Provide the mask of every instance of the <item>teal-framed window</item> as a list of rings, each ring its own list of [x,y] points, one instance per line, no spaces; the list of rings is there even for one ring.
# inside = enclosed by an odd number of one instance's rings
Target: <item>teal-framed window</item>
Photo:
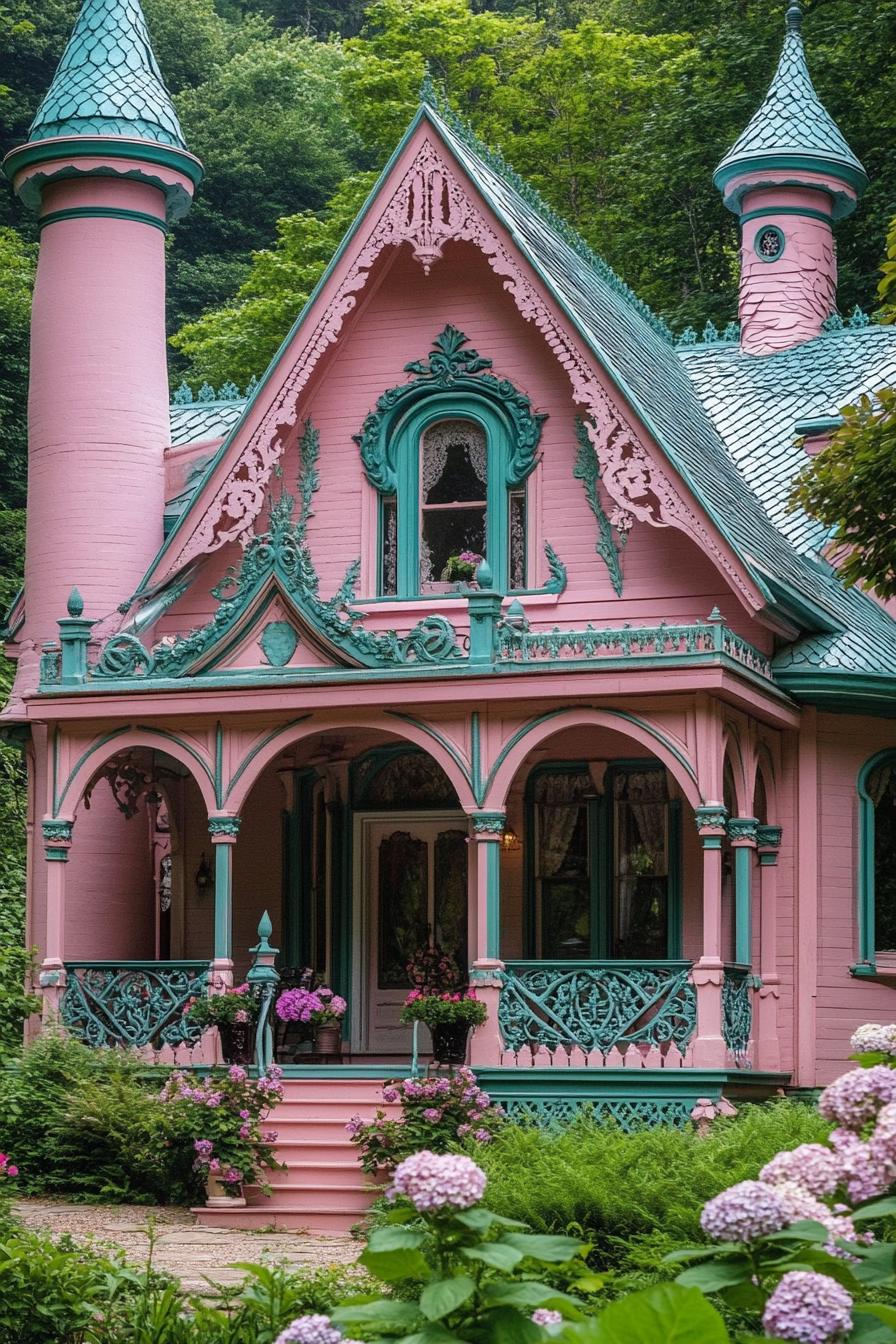
[[[491,569],[495,588],[503,592],[527,587],[527,512],[526,483],[514,473],[517,449],[512,423],[499,406],[477,393],[432,392],[389,427],[388,458],[394,466],[394,492],[380,493],[378,595],[409,598],[444,589],[452,580],[446,569],[449,558],[467,552],[485,557]]]
[[[595,770],[585,761],[552,762],[537,766],[530,774],[525,789],[524,873],[525,877],[524,945],[526,958],[553,961],[590,959],[651,960],[680,958],[682,942],[680,800],[670,796],[666,770],[655,760],[611,761],[597,787]]]
[[[858,776],[859,818],[858,878],[859,910],[859,954],[861,962],[872,967],[881,953],[896,958],[896,750],[887,750],[877,754],[864,764]]]
[[[284,966],[312,967],[326,977],[330,966],[330,936],[328,860],[328,815],[323,781],[313,768],[294,770],[291,805],[282,812],[283,874],[282,910],[283,946],[280,960]]]

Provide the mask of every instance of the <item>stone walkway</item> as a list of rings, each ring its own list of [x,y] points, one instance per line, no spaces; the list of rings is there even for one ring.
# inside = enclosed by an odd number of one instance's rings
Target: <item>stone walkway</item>
[[[198,1227],[188,1209],[171,1207],[155,1208],[125,1205],[88,1205],[48,1199],[22,1199],[13,1208],[25,1226],[58,1234],[68,1233],[79,1240],[90,1241],[100,1249],[111,1246],[120,1248],[135,1265],[146,1261],[149,1246],[148,1219],[155,1225],[154,1267],[180,1278],[186,1292],[207,1293],[210,1285],[235,1285],[243,1276],[243,1271],[233,1268],[237,1262],[281,1261],[302,1269],[355,1262],[362,1248],[358,1242],[348,1237],[326,1237],[286,1231],[251,1231]]]

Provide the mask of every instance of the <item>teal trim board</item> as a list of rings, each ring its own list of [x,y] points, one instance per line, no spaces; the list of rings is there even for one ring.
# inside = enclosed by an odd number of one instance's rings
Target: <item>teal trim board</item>
[[[36,223],[39,231],[56,222],[88,218],[106,218],[141,223],[156,228],[167,236],[168,229],[165,221],[148,213],[109,207],[74,207],[69,209],[53,211],[40,217]]]

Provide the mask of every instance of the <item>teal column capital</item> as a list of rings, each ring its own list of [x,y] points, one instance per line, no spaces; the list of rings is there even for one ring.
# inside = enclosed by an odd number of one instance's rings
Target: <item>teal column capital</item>
[[[485,811],[470,813],[474,838],[485,841],[490,840],[501,841],[506,828],[506,813],[497,811]]]
[[[61,819],[48,819],[41,822],[41,827],[45,850],[45,858],[52,862],[67,862],[71,846],[74,821]]]
[[[751,817],[733,817],[728,820],[727,827],[728,836],[733,846],[741,846],[756,847],[759,824],[758,819]]]
[[[723,838],[726,832],[727,810],[721,803],[708,803],[695,808],[695,821],[705,849],[719,849]]]
[[[228,816],[218,815],[208,817],[208,829],[213,844],[234,844],[238,838],[241,822],[241,817],[229,815]]]
[[[774,866],[777,862],[778,854],[782,841],[783,829],[779,826],[760,824],[757,828],[757,837],[758,855],[760,866]]]

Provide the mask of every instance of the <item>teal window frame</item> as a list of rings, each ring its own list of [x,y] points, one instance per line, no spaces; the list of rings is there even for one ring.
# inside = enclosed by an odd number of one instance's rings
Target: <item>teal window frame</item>
[[[758,258],[765,263],[770,264],[780,259],[784,254],[786,246],[786,237],[783,231],[779,226],[772,224],[761,225],[754,238],[754,251]],[[764,255],[760,250],[760,242],[764,234],[771,232],[776,233],[779,244],[778,251],[772,256]]]
[[[597,856],[589,865],[590,906],[590,960],[611,960],[614,862],[614,829],[613,825],[614,781],[619,774],[650,770],[666,770],[656,758],[611,760],[604,776],[604,791],[586,799],[589,856]],[[530,771],[524,790],[523,919],[524,960],[537,960],[537,937],[535,787],[539,778],[547,774],[588,773],[589,763],[584,760],[542,762]],[[666,959],[677,960],[682,957],[683,934],[682,881],[681,802],[673,797],[668,800],[668,866]]]
[[[857,875],[859,964],[853,968],[854,973],[861,974],[875,973],[878,950],[876,946],[875,836],[875,805],[867,790],[868,780],[874,771],[889,761],[896,769],[896,749],[888,748],[877,753],[861,766],[857,780],[857,790],[859,802],[858,835],[858,870]]]
[[[460,392],[432,391],[388,426],[388,456],[394,464],[396,487],[394,494],[379,491],[377,595],[401,599],[425,597],[420,584],[421,502],[421,464],[423,435],[434,425],[447,420],[466,420],[478,426],[484,432],[487,444],[486,533],[485,553],[493,576],[493,587],[501,593],[509,591],[509,520],[511,493],[526,493],[526,481],[514,478],[511,470],[515,441],[512,422],[490,398],[472,391]],[[397,512],[397,593],[385,595],[383,571],[384,503],[394,498]],[[524,574],[524,585],[516,592],[525,590],[528,574]]]

